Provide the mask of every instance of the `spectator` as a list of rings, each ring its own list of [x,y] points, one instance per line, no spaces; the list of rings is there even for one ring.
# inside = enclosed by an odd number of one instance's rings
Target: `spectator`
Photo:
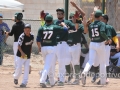
[[[4,35],[4,31],[5,31],[9,32],[10,30],[7,24],[2,21],[3,16],[4,15],[0,14],[0,65],[2,65],[3,59],[3,52],[4,46],[3,48],[4,44],[5,42],[6,44],[6,40],[7,38],[5,34]]]

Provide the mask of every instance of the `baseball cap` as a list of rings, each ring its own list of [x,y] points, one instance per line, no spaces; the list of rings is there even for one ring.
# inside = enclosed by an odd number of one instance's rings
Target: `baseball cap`
[[[95,11],[95,14],[93,15],[98,16],[102,16],[102,14],[103,14],[101,10],[99,10]]]
[[[75,14],[74,13],[70,13],[69,17],[73,17]]]
[[[55,12],[62,11],[64,13],[65,12],[63,8],[59,8],[55,10],[57,11]]]
[[[49,16],[48,14],[45,18],[45,20],[53,20],[53,16],[49,14]]]
[[[3,15],[1,13],[0,16],[1,17],[3,18]]]
[[[31,30],[31,25],[28,23],[26,23],[24,28],[30,28]]]

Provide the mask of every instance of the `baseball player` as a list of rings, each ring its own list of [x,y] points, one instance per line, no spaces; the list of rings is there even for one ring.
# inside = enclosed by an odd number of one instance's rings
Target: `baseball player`
[[[24,22],[22,21],[23,15],[22,13],[15,13],[14,18],[15,23],[16,22],[12,27],[12,28],[11,32],[6,33],[6,35],[11,36],[15,35],[14,36],[14,42],[13,47],[14,55],[15,69],[16,67],[16,62],[17,58],[16,60],[16,55],[18,48],[18,39],[20,35],[24,32]]]
[[[3,55],[4,43],[6,43],[6,37],[5,32],[9,32],[10,30],[7,24],[2,21],[3,16],[4,15],[0,14],[0,65],[2,65],[3,61]]]
[[[65,81],[64,74],[65,76],[66,69],[65,71],[65,66],[69,61],[70,63],[70,54],[68,53],[69,47],[66,41],[67,41],[68,36],[68,32],[62,32],[61,34],[57,36],[57,41],[58,43],[56,47],[56,53],[59,66],[59,79],[58,86],[63,86]],[[75,25],[69,21],[68,20],[64,20],[64,11],[65,13],[64,9],[60,8],[59,8],[56,10],[58,19],[53,22],[55,25],[60,25],[61,22],[64,22],[66,25],[68,29],[74,29],[75,31]]]
[[[62,25],[60,26],[51,24],[53,23],[53,16],[51,15],[47,15],[45,18],[45,22],[46,24],[38,30],[37,40],[37,44],[40,52],[42,53],[44,59],[45,65],[44,63],[44,68],[42,72],[42,77],[40,79],[40,86],[43,88],[47,87],[46,86],[45,81],[47,78],[47,74],[49,77],[49,79],[51,86],[54,86],[55,82],[54,81],[54,74],[55,70],[54,72],[56,58],[55,57],[55,46],[57,45],[56,38],[57,40],[57,35],[58,35],[62,32],[67,32],[67,27],[63,22],[59,23]],[[61,27],[62,26],[64,27]]]
[[[102,20],[106,25],[106,29],[107,33],[110,33],[108,34],[111,39],[112,37],[113,42],[115,42],[116,46],[116,48],[119,52],[119,44],[118,37],[115,35],[117,35],[114,29],[111,25],[107,24],[108,20],[109,20],[108,16],[103,14],[102,16]],[[109,70],[109,64],[110,52],[111,48],[110,45],[107,44],[105,47],[106,47],[106,69],[108,74],[109,72],[108,73]],[[92,81],[95,82],[96,80],[96,74],[95,75],[95,76]],[[95,68],[94,66],[94,70],[97,71],[98,71],[96,66]],[[108,83],[109,80],[107,79],[106,83]],[[99,85],[100,81],[99,79],[98,83]],[[97,73],[98,72],[94,72],[96,73]]]
[[[17,59],[17,66],[15,72],[13,76],[14,76],[14,82],[17,86],[18,82],[18,80],[22,73],[22,65],[24,65],[24,74],[22,82],[23,83],[19,86],[22,87],[26,87],[26,86],[28,82],[29,69],[30,59],[31,54],[32,46],[34,40],[34,36],[35,35],[31,34],[31,25],[29,24],[25,24],[24,31],[24,33],[23,33],[19,36],[18,43]]]
[[[79,85],[79,79],[80,65],[79,67],[80,63],[79,63],[81,48],[81,37],[84,30],[82,23],[81,25],[82,22],[80,18],[79,20],[79,15],[77,11],[74,15],[74,12],[72,15],[71,13],[72,21],[74,24],[77,23],[79,24],[79,26],[78,30],[69,30],[68,33],[68,38],[67,42],[69,46],[69,52],[71,57],[69,58],[71,58],[71,62],[75,70],[75,77],[76,77],[74,82],[71,84],[75,85]],[[69,62],[68,66],[70,64]]]
[[[90,69],[92,65],[96,62],[99,62],[100,66],[100,82],[101,80],[100,84],[102,85],[106,84],[106,62],[105,58],[106,59],[105,55],[106,55],[105,43],[110,43],[111,40],[110,39],[106,34],[105,31],[105,23],[104,23],[100,21],[102,17],[102,11],[100,10],[96,10],[95,15],[94,13],[95,19],[94,19],[95,21],[88,26],[89,27],[85,26],[85,22],[86,23],[84,20],[84,25],[85,27],[83,28],[88,29],[89,33],[89,36],[91,40],[89,50],[89,60],[86,65],[82,73],[82,77],[81,80],[83,85],[87,84],[86,83],[86,75],[87,73]],[[97,57],[97,61],[96,60]]]

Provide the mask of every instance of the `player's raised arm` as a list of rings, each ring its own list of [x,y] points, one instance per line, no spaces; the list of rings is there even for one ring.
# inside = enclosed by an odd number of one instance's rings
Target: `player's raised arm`
[[[83,19],[84,31],[84,33],[88,33],[88,26],[86,21],[86,17],[84,15]]]
[[[85,12],[73,2],[71,0],[70,4],[71,3],[73,7],[74,7],[80,12],[83,17],[85,16]]]

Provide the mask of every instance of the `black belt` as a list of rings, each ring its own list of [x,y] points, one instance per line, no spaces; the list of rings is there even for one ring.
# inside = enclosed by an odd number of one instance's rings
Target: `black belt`
[[[70,46],[77,45],[77,43],[73,44],[67,44]]]

